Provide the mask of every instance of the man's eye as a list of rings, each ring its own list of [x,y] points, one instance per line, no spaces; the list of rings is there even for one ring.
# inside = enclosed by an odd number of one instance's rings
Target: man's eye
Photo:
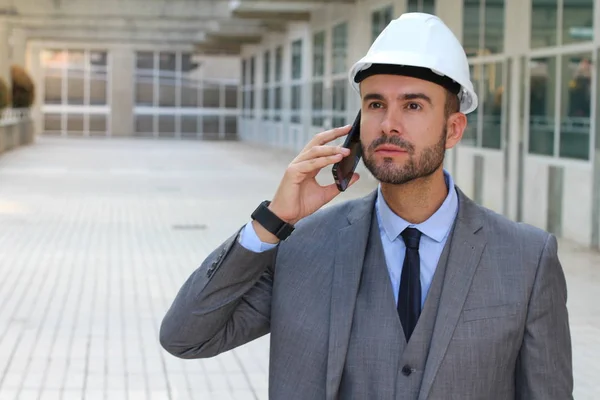
[[[417,103],[409,103],[408,106],[409,109],[412,110],[420,110],[421,108],[421,106]]]
[[[369,105],[370,108],[379,108],[383,105],[382,104],[378,102],[374,102]]]

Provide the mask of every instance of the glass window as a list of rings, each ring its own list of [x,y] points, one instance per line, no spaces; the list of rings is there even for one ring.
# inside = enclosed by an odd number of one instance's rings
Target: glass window
[[[332,53],[333,60],[332,65],[333,65],[332,70],[333,74],[346,73],[347,42],[347,23],[344,22],[337,25],[333,28],[333,32]]]
[[[108,99],[107,86],[108,76],[106,71],[101,71],[97,72],[90,72],[89,93],[89,105],[104,105],[108,104]]]
[[[150,70],[154,69],[154,53],[150,52],[137,52],[136,55],[136,68],[139,69],[150,69]]]
[[[241,62],[241,72],[242,86],[245,86],[247,83],[248,82],[247,77],[247,63],[246,59],[242,59]]]
[[[161,52],[159,55],[159,69],[162,71],[175,71],[176,69],[176,55],[175,53],[171,53]]]
[[[332,106],[334,114],[332,121],[333,127],[337,127],[345,125],[346,97],[346,93],[347,81],[343,79],[333,81]]]
[[[372,41],[374,41],[388,24],[390,23],[393,17],[393,6],[389,5],[379,10],[373,11],[371,19]]]
[[[503,98],[504,93],[503,78],[503,63],[484,64],[483,69],[484,84],[483,87],[483,116],[482,139],[482,147],[500,149],[502,142],[502,132]]]
[[[480,46],[480,40],[481,18],[480,19],[481,11],[481,0],[464,0],[463,9],[463,39],[462,43],[468,57],[476,56],[479,52]]]
[[[564,0],[560,2],[557,0],[532,0],[532,11],[531,22],[532,26],[531,39],[531,48],[548,47],[564,44],[589,41],[593,41],[593,30],[594,0]],[[559,20],[558,22],[559,10],[562,3],[562,32],[558,32]]]
[[[544,58],[532,59],[529,66],[530,76],[530,99],[529,122],[529,152],[533,154],[550,155],[554,154],[555,109],[556,57]]]
[[[302,97],[301,85],[293,85],[291,88],[291,123],[300,123],[300,113]]]
[[[468,57],[480,55],[503,53],[504,31],[504,24],[505,0],[464,0],[463,5],[463,45]]]
[[[563,0],[563,30],[562,43],[566,44],[570,43],[593,40],[593,30],[594,0]]]
[[[270,51],[266,51],[264,54],[263,61],[263,81],[265,84],[269,83],[270,79]]]
[[[323,117],[324,100],[323,96],[324,92],[324,85],[322,81],[312,83],[312,126],[322,126],[324,122]]]
[[[313,37],[313,65],[312,72],[314,77],[321,77],[324,75],[325,51],[325,32],[322,31],[317,33]]]
[[[302,75],[302,40],[298,39],[292,43],[291,78],[292,80],[296,80],[301,79]]]
[[[254,85],[255,81],[255,58],[253,55],[250,60],[250,64],[249,79],[250,85]]]
[[[275,81],[277,82],[281,82],[282,78],[282,47],[280,46],[276,48],[275,59]]]
[[[590,120],[591,104],[592,82],[591,77],[592,71],[591,54],[566,55],[562,57],[562,73],[563,79],[561,85],[561,112],[559,156],[587,160],[589,156],[590,134]]]
[[[485,20],[483,28],[484,32],[483,43],[484,54],[492,53],[493,54],[502,53],[504,50],[504,28],[505,0],[484,0],[485,10],[484,18]]]
[[[531,24],[532,28],[531,37],[531,47],[535,48],[553,46],[557,45],[557,22],[558,0],[532,0],[532,7]]]
[[[431,14],[435,14],[435,0],[408,0],[408,12],[423,12]]]

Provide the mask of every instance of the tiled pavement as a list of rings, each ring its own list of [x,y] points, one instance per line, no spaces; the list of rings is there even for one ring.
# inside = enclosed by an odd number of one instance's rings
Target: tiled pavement
[[[0,158],[0,399],[267,399],[268,337],[212,359],[185,361],[174,358],[162,350],[158,342],[158,326],[179,287],[210,251],[243,223],[259,201],[271,196],[291,155],[235,143],[114,140],[41,139],[36,145],[4,154]],[[600,256],[561,241],[561,256],[568,278],[574,349],[576,400],[600,397],[600,304],[596,299],[600,286]],[[366,193],[373,185],[365,180],[337,200],[343,200]]]

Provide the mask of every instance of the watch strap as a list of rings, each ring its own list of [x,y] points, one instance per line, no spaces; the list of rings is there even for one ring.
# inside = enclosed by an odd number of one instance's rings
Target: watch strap
[[[252,214],[251,218],[259,223],[268,231],[281,240],[285,240],[294,230],[294,226],[282,220],[268,208],[271,202],[267,200],[265,200],[258,206]]]

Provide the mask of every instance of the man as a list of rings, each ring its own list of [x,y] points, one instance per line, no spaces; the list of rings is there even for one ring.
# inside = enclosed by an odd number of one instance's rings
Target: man
[[[572,399],[571,345],[566,304],[566,283],[557,255],[557,239],[542,230],[513,222],[471,202],[454,184],[451,176],[442,167],[445,150],[459,143],[467,123],[465,114],[477,108],[477,98],[470,80],[466,56],[458,40],[436,16],[406,13],[388,25],[365,56],[350,71],[351,83],[361,94],[361,141],[365,166],[380,182],[378,189],[366,197],[330,207],[321,208],[339,194],[334,183],[322,188],[314,179],[319,170],[341,160],[348,153],[341,147],[325,145],[349,132],[349,126],[317,134],[288,167],[271,202],[259,206],[248,223],[212,253],[184,284],[161,325],[160,342],[168,352],[182,358],[212,357],[270,332],[270,399]]]

